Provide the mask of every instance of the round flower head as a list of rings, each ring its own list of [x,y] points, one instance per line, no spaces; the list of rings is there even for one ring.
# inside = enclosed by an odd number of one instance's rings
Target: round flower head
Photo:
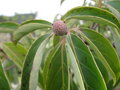
[[[65,22],[60,20],[61,21],[55,21],[53,24],[53,32],[56,33],[54,34],[59,36],[66,35],[68,33],[67,24],[66,26]]]

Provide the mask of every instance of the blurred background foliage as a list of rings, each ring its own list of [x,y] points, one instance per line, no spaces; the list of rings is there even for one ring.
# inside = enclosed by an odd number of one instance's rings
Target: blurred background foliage
[[[8,16],[0,15],[0,22],[15,22],[20,24],[25,21],[27,20],[31,20],[36,18],[37,14],[38,13],[29,13],[23,14],[15,13],[15,15],[13,16]]]
[[[34,13],[27,13],[23,14],[15,13],[15,15],[14,16],[10,16],[0,15],[0,23],[7,22],[12,22],[20,24],[24,22],[25,21],[36,19],[37,13],[38,12]],[[10,34],[6,34],[8,33],[4,34],[6,33],[0,33],[0,46],[2,42],[10,41]]]

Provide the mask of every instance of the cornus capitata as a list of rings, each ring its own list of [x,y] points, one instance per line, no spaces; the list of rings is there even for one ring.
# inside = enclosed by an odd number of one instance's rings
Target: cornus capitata
[[[55,21],[53,24],[53,28],[52,28],[54,33],[56,34],[54,35],[62,36],[67,34],[68,32],[68,30],[67,26],[64,21],[58,20],[60,21]]]

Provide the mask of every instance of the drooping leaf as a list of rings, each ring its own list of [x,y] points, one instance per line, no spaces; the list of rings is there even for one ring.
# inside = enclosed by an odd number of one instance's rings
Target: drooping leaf
[[[33,44],[28,52],[28,53],[25,60],[23,71],[21,85],[21,90],[29,90],[29,87],[30,75],[32,69],[33,63],[33,61],[35,57],[37,50],[42,43],[49,35],[47,34],[48,35],[44,35],[37,39]],[[37,78],[37,77],[36,76],[36,78]]]
[[[110,5],[114,8],[120,12],[120,1],[114,0],[116,1],[111,1],[105,2]]]
[[[0,90],[10,90],[10,87],[7,79],[1,62],[0,60]]]
[[[23,46],[19,44],[15,45],[14,43],[4,43],[2,47],[4,51],[7,55],[19,68],[20,69],[22,70],[24,61],[27,51]]]
[[[49,56],[48,60],[50,60],[50,63],[48,63],[48,68],[46,69],[48,69],[46,73],[47,77],[46,75],[46,81],[45,90],[68,90],[68,77],[69,79],[68,75],[68,71],[69,73],[68,68],[68,63],[66,53],[65,47],[66,46],[62,45],[56,50],[58,51],[54,50],[56,49],[52,50],[56,52],[51,52],[54,53],[51,57]],[[51,55],[51,53],[49,54]]]
[[[0,33],[10,33],[14,32],[14,29],[5,28],[1,28],[0,26]]]
[[[120,23],[116,17],[111,13],[106,10],[94,7],[78,7],[74,8],[68,11],[61,19],[65,21],[67,21],[71,19],[75,19],[88,20],[103,24],[108,25],[110,25],[116,27],[118,30],[120,27]]]
[[[81,69],[79,65],[76,57],[73,52],[71,47],[70,46],[68,42],[66,48],[66,49],[68,53],[69,54],[67,54],[69,58],[67,59],[70,60],[71,66],[74,72],[75,79],[78,87],[79,88],[82,90],[85,90],[85,88],[82,75],[81,74]]]
[[[106,7],[113,13],[120,19],[120,1],[109,1],[105,3]]]
[[[51,25],[51,23],[45,20],[29,20],[24,22],[20,25],[22,25],[32,23],[37,23],[44,24]]]
[[[86,90],[107,90],[105,82],[100,72],[94,59],[92,54],[91,53],[89,49],[82,41],[79,37],[75,35],[71,35],[72,45],[71,45],[73,48],[74,53],[78,61],[77,61],[79,66],[80,66],[81,71],[82,75],[83,79],[84,77],[84,82],[86,86]]]
[[[5,28],[16,29],[19,25],[17,23],[9,22],[2,22],[4,23],[0,23],[0,28]]]
[[[99,69],[102,74],[102,76],[103,76],[106,83],[107,85],[110,79],[109,74],[106,69],[104,65],[102,63],[98,58],[96,58],[96,62]]]
[[[75,19],[70,19],[72,20],[68,20],[70,21],[66,23],[68,28],[72,28],[78,26],[76,25],[80,25],[80,22],[79,21]]]
[[[105,58],[114,72],[116,74],[117,80],[120,76],[120,65],[119,58],[115,50],[107,39],[106,40],[103,36],[96,32],[91,30],[85,30],[83,31],[86,36],[94,43],[101,53]]]
[[[114,43],[116,50],[120,58],[120,35],[118,31],[114,28],[109,27],[109,28],[112,33],[111,33],[113,37],[114,41],[113,43]]]
[[[43,20],[39,21],[39,23],[37,23],[37,21],[28,21],[28,22],[25,22],[26,24],[21,25],[19,28],[14,32],[14,34],[13,34],[13,38],[15,42],[18,42],[23,37],[26,35],[36,30],[49,30],[49,28],[51,28],[51,24],[45,21],[43,21]],[[33,24],[32,22],[34,22]],[[27,23],[29,23],[27,24]]]
[[[55,46],[51,48],[49,52],[48,50],[48,55],[46,56],[43,70],[43,78],[44,88],[45,90],[46,85],[47,77],[49,69],[50,64],[52,59],[60,47],[60,44],[56,43],[56,45],[53,45]]]
[[[42,64],[43,56],[44,54],[46,49],[45,48],[47,43],[48,43],[50,37],[51,36],[47,37],[48,38],[44,40],[41,44],[37,50],[37,51],[33,60],[32,69],[31,70],[30,77],[29,86],[29,90],[35,90],[37,88],[38,78],[38,73],[40,68],[41,62]]]
[[[110,73],[114,81],[114,85],[116,82],[116,80],[118,80],[120,74],[118,73],[120,73],[119,70],[120,66],[118,57],[114,49],[108,40],[107,40],[101,35],[94,31],[86,29],[84,29],[84,35],[83,33],[79,31],[81,36],[88,42],[91,49],[94,50],[94,51],[96,54],[99,60],[101,60],[102,63]]]
[[[16,30],[19,25],[15,23],[9,22],[2,22],[4,23],[0,23],[0,33],[12,33]]]

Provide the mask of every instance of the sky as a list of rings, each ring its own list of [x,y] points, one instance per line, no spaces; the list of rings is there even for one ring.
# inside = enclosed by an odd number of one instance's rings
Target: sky
[[[37,19],[42,19],[47,20],[52,22],[54,19],[54,18],[58,13],[62,15],[72,8],[77,6],[81,6],[83,4],[83,0],[66,0],[62,5],[61,7],[60,4],[60,0],[0,0],[0,15],[3,15],[12,16],[16,13],[33,13],[37,12]]]

